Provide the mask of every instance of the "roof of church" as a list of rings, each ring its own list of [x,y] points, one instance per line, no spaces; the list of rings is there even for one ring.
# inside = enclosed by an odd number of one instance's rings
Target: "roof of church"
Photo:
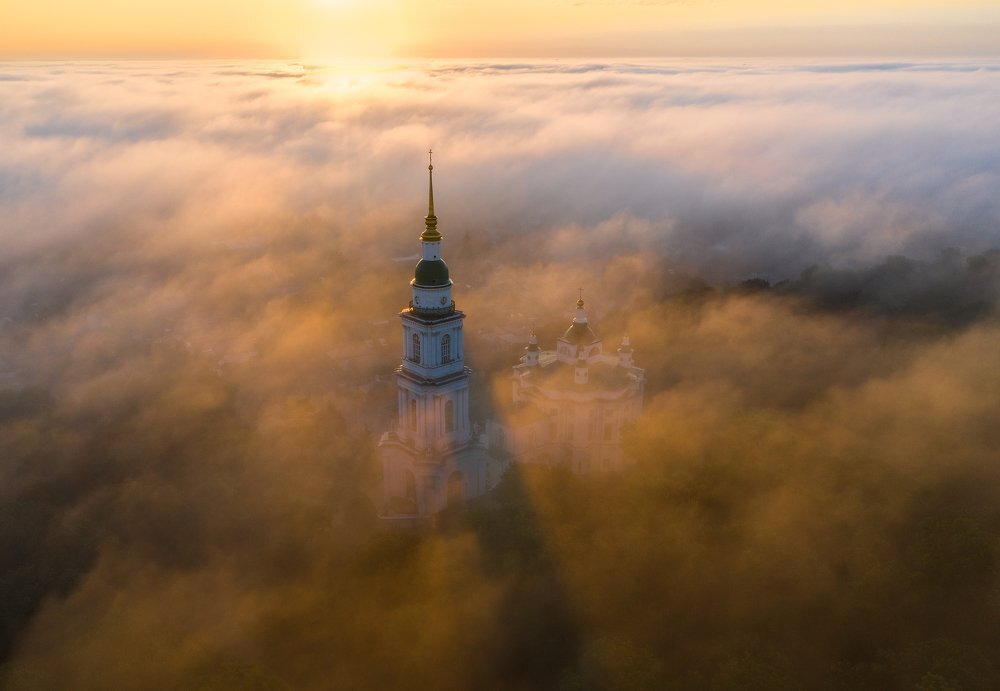
[[[414,278],[415,284],[419,286],[430,287],[446,286],[449,282],[449,271],[447,265],[443,259],[421,259],[417,264],[415,269]]]
[[[582,298],[582,288],[581,291],[581,296],[576,305],[576,315],[570,326],[564,333],[561,338],[576,346],[590,345],[600,340],[589,325],[586,313],[584,309],[585,302]]]
[[[442,236],[437,229],[437,218],[434,211],[433,184],[433,167],[431,158],[428,168],[429,174],[429,205],[428,214],[425,218],[425,229],[419,238],[423,241],[428,242],[440,241]],[[429,157],[432,156],[432,151],[429,151]]]
[[[435,259],[421,259],[416,265],[414,275],[414,283],[419,286],[426,287],[441,287],[449,284],[449,269],[442,258]],[[434,209],[433,184],[433,167],[432,159],[428,166],[429,176],[429,189],[428,214],[425,218],[425,229],[419,238],[424,242],[440,242],[442,236],[437,229],[437,219]],[[428,151],[430,157],[433,151]]]
[[[589,345],[599,340],[594,332],[586,322],[580,323],[573,323],[565,332],[562,337],[564,339],[575,345]]]
[[[540,357],[538,366],[524,368],[526,383],[545,389],[587,391],[613,391],[628,388],[634,379],[628,368],[619,366],[617,356],[601,356],[597,359],[588,363],[588,382],[584,384],[576,383],[575,373],[576,365],[560,361],[553,351],[544,351]]]

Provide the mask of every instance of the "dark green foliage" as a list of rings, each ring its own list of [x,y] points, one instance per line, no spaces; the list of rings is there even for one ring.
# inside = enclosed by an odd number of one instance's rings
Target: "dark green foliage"
[[[967,325],[993,312],[1000,295],[1000,251],[994,250],[966,258],[958,250],[945,250],[932,261],[920,261],[901,256],[891,256],[879,265],[860,270],[835,269],[828,266],[815,266],[803,272],[798,279],[783,286],[783,291],[807,297],[821,307],[835,310],[860,309],[879,314],[937,319],[954,327]]]

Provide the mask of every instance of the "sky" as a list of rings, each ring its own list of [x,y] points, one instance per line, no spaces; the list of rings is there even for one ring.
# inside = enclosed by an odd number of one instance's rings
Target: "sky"
[[[760,0],[449,0],[209,0],[147,0],[135,2],[103,0],[81,3],[70,0],[4,3],[0,11],[0,54],[14,57],[274,57],[319,60],[334,58],[460,57],[713,56],[806,55],[994,55],[1000,52],[1000,6],[987,0],[895,0],[792,3]]]

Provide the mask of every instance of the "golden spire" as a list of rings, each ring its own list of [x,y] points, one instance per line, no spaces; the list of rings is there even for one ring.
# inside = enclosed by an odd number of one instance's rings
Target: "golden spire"
[[[433,184],[433,164],[432,157],[433,151],[429,149],[429,164],[428,168],[429,174],[429,207],[428,214],[425,218],[425,229],[419,238],[423,241],[440,241],[442,236],[437,229],[437,218],[434,211]]]
[[[578,288],[579,294],[579,299],[577,302],[577,307],[582,309],[583,308],[585,303],[584,302],[582,296],[582,288]]]

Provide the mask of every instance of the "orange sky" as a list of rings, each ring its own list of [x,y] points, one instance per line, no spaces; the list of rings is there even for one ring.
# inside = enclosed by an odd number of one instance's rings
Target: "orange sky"
[[[503,56],[672,55],[913,54],[999,54],[1000,48],[1000,5],[994,0],[817,0],[806,3],[772,0],[100,0],[8,0],[0,11],[0,55],[13,56],[164,56],[332,58]]]

